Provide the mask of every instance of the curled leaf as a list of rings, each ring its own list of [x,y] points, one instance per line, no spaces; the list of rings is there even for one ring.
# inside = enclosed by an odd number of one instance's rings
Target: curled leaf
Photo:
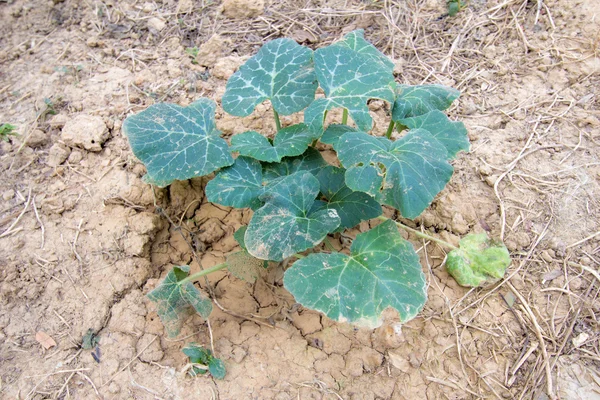
[[[446,268],[449,274],[462,286],[471,287],[484,286],[494,283],[503,277],[507,268],[511,262],[510,254],[503,243],[494,241],[484,234],[471,234],[461,239],[459,248],[452,251],[447,255]]]

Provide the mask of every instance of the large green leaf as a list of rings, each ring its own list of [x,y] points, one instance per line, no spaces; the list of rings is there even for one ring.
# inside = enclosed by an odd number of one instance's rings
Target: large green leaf
[[[418,85],[414,86],[406,85],[397,85],[396,90],[396,97],[392,111],[392,118],[395,122],[405,118],[422,115],[434,110],[445,110],[460,96],[460,92],[455,89],[441,85]]]
[[[315,175],[324,167],[328,165],[321,155],[319,151],[313,148],[308,148],[308,150],[301,155],[296,157],[284,157],[280,163],[263,163],[263,183],[265,184],[278,178],[284,177],[300,171],[307,171]]]
[[[170,271],[162,282],[146,296],[151,300],[157,303],[157,312],[169,336],[174,337],[178,335],[182,325],[188,317],[197,312],[206,319],[212,311],[212,302],[207,298],[196,288],[192,282],[180,282],[188,276],[190,266],[176,266]]]
[[[314,54],[315,69],[318,80],[327,97],[315,99],[305,111],[305,122],[315,133],[322,133],[324,116],[326,111],[337,107],[345,107],[360,130],[369,131],[372,126],[372,118],[369,113],[367,101],[372,98],[383,99],[393,104],[395,97],[394,91],[395,83],[391,69],[386,65],[380,62],[374,61],[374,55],[369,51],[360,52],[352,49],[348,44],[349,40],[345,39],[338,43],[316,50]]]
[[[320,136],[310,131],[305,124],[296,124],[280,130],[277,133],[272,144],[268,139],[259,133],[254,131],[249,131],[233,136],[231,142],[231,151],[238,151],[241,155],[251,157],[258,160],[266,162],[279,162],[283,157],[290,156],[297,156],[303,154],[311,143]]]
[[[259,196],[264,192],[263,181],[262,166],[258,161],[251,158],[240,156],[235,161],[233,165],[223,169],[216,174],[215,178],[210,181],[205,188],[205,192],[209,201],[215,203],[230,207],[241,208],[248,208],[256,209],[262,205]]]
[[[301,171],[280,179],[268,187],[265,193],[259,199],[265,202],[264,206],[254,212],[245,234],[245,242],[248,252],[254,257],[265,260],[279,261],[319,244],[328,233],[333,231],[340,225],[340,219],[335,210],[321,210],[310,212],[319,190],[319,181],[309,172]]]
[[[285,38],[271,41],[262,46],[258,53],[247,61],[227,82],[226,91],[222,98],[223,109],[230,114],[237,116],[245,116],[250,115],[256,106],[265,100],[271,100],[274,110],[283,115],[288,115],[303,110],[313,101],[317,85],[312,58],[313,54],[312,50],[302,46],[290,39]]]
[[[211,99],[201,98],[187,107],[166,103],[158,103],[137,114],[129,116],[123,123],[123,132],[128,138],[130,145],[135,156],[145,164],[148,172],[144,178],[146,182],[162,187],[166,186],[176,180],[183,180],[208,174],[220,168],[233,164],[233,159],[229,151],[227,142],[220,137],[221,132],[216,129],[214,117],[216,105]]]
[[[340,161],[347,169],[345,176],[347,186],[353,190],[366,192],[377,199],[380,203],[389,205],[399,210],[404,217],[412,219],[418,216],[432,202],[434,198],[445,186],[452,176],[453,168],[447,161],[447,152],[444,146],[427,131],[420,129],[408,131],[408,134],[394,142],[385,138],[377,138],[361,132],[350,132],[343,135],[336,147]]]
[[[369,231],[358,235],[351,246],[351,256],[340,253],[314,253],[295,262],[292,267],[285,272],[284,285],[302,305],[322,312],[332,319],[341,322],[349,322],[374,328],[381,324],[381,314],[388,306],[398,310],[403,323],[414,318],[422,308],[426,300],[426,282],[418,257],[411,244],[402,238],[393,221],[388,220]]]
[[[323,208],[335,210],[341,219],[340,230],[353,227],[362,221],[377,217],[382,214],[382,209],[379,203],[366,193],[353,191],[345,185],[345,169],[332,166],[324,167],[318,174],[317,179],[319,180],[321,193],[327,201],[323,203]]]
[[[460,248],[450,251],[446,263],[446,269],[461,286],[473,287],[482,286],[496,282],[504,276],[506,269],[511,263],[510,255],[503,243],[491,240],[485,233],[481,234],[474,234],[468,235],[460,240]]]
[[[410,129],[416,129],[420,128],[428,131],[441,143],[447,148],[449,158],[454,158],[459,151],[469,151],[470,145],[466,128],[462,122],[457,122],[451,121],[442,111],[434,110],[422,115],[402,119],[396,122],[398,122]]]

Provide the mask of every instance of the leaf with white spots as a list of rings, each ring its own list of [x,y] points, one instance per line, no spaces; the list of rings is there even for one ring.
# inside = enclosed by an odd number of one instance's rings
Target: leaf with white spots
[[[229,207],[244,208],[248,207],[254,209],[259,207],[263,204],[258,198],[264,192],[263,183],[262,165],[258,161],[248,157],[239,156],[235,161],[233,165],[223,169],[216,174],[215,178],[210,181],[205,188],[205,192],[209,201],[218,204]]]
[[[389,220],[366,232],[357,235],[350,249],[350,255],[339,253],[314,253],[297,261],[284,274],[284,285],[303,306],[314,309],[323,313],[333,320],[374,328],[381,325],[381,313],[388,307],[394,308],[399,312],[402,322],[406,322],[415,317],[422,308],[426,300],[426,281],[417,255],[412,245],[401,237],[394,222]]]
[[[326,201],[321,205],[325,209],[332,209],[336,211],[340,218],[341,222],[339,230],[346,228],[352,228],[362,221],[377,217],[382,214],[382,209],[379,203],[366,193],[354,191],[347,187],[344,180],[345,172],[344,168],[338,168],[333,166],[329,166],[324,168],[318,173],[317,178],[319,180],[321,193]]]
[[[320,143],[330,144],[335,148],[336,144],[339,139],[344,133],[351,132],[356,132],[357,130],[350,126],[342,124],[330,124],[324,132],[320,139]]]
[[[157,304],[157,312],[166,330],[169,337],[174,337],[178,335],[182,325],[188,317],[197,312],[204,318],[208,318],[212,310],[212,302],[197,289],[192,282],[187,282],[183,281],[188,275],[190,268],[189,266],[176,266],[171,270],[160,284],[146,296]]]
[[[394,142],[386,138],[374,137],[362,132],[351,132],[344,134],[337,144],[336,150],[341,163],[347,170],[345,176],[346,183],[350,189],[368,193],[382,204],[386,204],[398,209],[405,218],[414,218],[420,215],[431,203],[435,197],[445,186],[452,176],[453,168],[447,161],[447,149],[427,131],[420,129],[411,130],[403,137]]]
[[[284,157],[280,163],[262,163],[263,167],[263,184],[267,184],[269,182],[292,174],[301,171],[307,171],[316,176],[321,169],[328,165],[326,161],[322,157],[320,152],[313,148],[310,148],[301,155],[296,157]]]
[[[255,131],[249,131],[233,136],[231,143],[231,151],[238,151],[241,155],[251,157],[258,160],[266,162],[279,162],[284,157],[298,156],[304,153],[312,142],[320,136],[310,132],[306,124],[297,124],[285,128],[278,131],[272,144],[266,137]]]
[[[460,92],[456,89],[440,85],[418,85],[414,86],[406,85],[397,85],[396,90],[396,98],[392,110],[392,120],[397,121],[405,118],[419,116],[435,110],[445,110],[460,96]]]
[[[383,62],[374,61],[375,54],[366,48],[352,46],[348,44],[351,40],[346,37],[341,41],[315,51],[314,55],[315,71],[320,85],[323,89],[326,97],[316,99],[305,111],[305,122],[313,132],[322,133],[325,112],[334,108],[346,108],[349,114],[360,130],[369,131],[372,126],[372,118],[369,113],[367,102],[371,98],[381,99],[393,103],[395,99],[394,89],[395,85],[392,69]],[[348,35],[357,35],[354,31]]]
[[[303,110],[314,100],[317,83],[313,63],[313,53],[311,49],[299,45],[291,39],[284,38],[271,41],[262,46],[258,53],[251,58],[228,80],[225,93],[221,101],[223,108],[227,113],[237,116],[249,116],[256,106],[265,100],[270,100],[275,111],[283,115],[288,115]]]
[[[329,232],[333,232],[340,224],[340,219],[335,210],[322,210],[312,211],[313,205],[319,192],[319,182],[310,172],[300,171],[280,179],[270,185],[259,200],[266,202],[264,206],[255,211],[246,231],[244,241],[248,251],[252,256],[264,260],[280,261],[297,253],[313,247],[320,243]]]
[[[129,116],[123,123],[123,131],[128,140],[133,152],[138,159],[144,163],[147,169],[147,175],[143,178],[147,182],[163,188],[176,180],[183,180],[206,175],[220,168],[234,164],[226,141],[220,137],[221,132],[216,129],[214,114],[216,105],[211,99],[201,98],[187,107],[166,103],[158,103],[137,114]]]

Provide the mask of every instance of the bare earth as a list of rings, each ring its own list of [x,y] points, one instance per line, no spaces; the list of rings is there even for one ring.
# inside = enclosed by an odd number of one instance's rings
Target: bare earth
[[[20,135],[0,144],[0,398],[5,399],[417,399],[600,399],[600,300],[600,57],[600,2],[568,0],[474,0],[455,17],[447,17],[445,1],[296,1],[228,0],[223,3],[197,0],[116,1],[0,0],[0,122],[16,125]],[[228,77],[267,40],[287,36],[319,48],[358,28],[382,51],[395,59],[398,83],[444,83],[464,92],[449,114],[467,124],[473,151],[458,157],[452,182],[414,224],[454,243],[467,233],[487,231],[504,240],[514,259],[505,280],[494,287],[470,291],[457,285],[444,271],[444,249],[411,236],[429,281],[429,301],[418,318],[402,326],[392,311],[383,326],[373,331],[336,323],[298,305],[282,285],[283,265],[275,265],[252,285],[223,272],[209,276],[216,303],[208,325],[200,316],[189,319],[178,339],[168,340],[152,303],[144,297],[173,265],[191,265],[194,271],[221,263],[237,246],[232,233],[249,220],[252,213],[208,204],[202,191],[207,179],[196,179],[154,191],[140,180],[145,168],[134,158],[120,129],[124,117],[160,100],[186,105],[201,96],[220,99]],[[222,381],[186,375],[182,347],[191,340],[211,347],[225,361],[228,376]],[[273,134],[270,105],[264,104],[241,122],[219,111],[217,123],[225,137],[251,128]],[[386,103],[371,102],[377,133],[385,130]],[[99,354],[81,348],[82,338],[90,329],[99,337]],[[196,63],[185,49],[199,47]],[[284,118],[285,125],[302,118]]]

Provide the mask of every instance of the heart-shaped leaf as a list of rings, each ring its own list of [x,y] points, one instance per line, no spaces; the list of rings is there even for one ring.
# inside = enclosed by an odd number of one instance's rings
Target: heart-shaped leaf
[[[445,110],[460,96],[460,92],[455,89],[441,85],[418,85],[414,86],[406,85],[397,85],[396,90],[396,97],[392,111],[392,120],[397,121],[405,118],[419,116],[434,110]]]
[[[382,63],[373,61],[373,56],[369,51],[361,52],[351,49],[345,39],[340,43],[335,43],[327,47],[316,50],[314,54],[315,69],[318,80],[327,97],[315,99],[305,111],[305,122],[314,133],[322,133],[324,116],[326,111],[337,107],[345,107],[360,130],[369,131],[372,126],[372,118],[369,113],[367,101],[372,98],[383,99],[393,104],[395,97],[394,91],[395,83],[391,69]]]
[[[446,147],[450,159],[454,158],[459,151],[469,151],[470,145],[466,128],[462,122],[456,122],[452,121],[441,111],[435,110],[419,116],[402,119],[398,121],[396,121],[410,129],[424,129],[428,131],[441,143]]]
[[[251,157],[258,160],[266,162],[279,162],[283,157],[290,156],[297,156],[303,154],[309,146],[318,136],[311,132],[305,124],[296,124],[280,130],[277,133],[272,144],[268,139],[259,133],[254,131],[249,131],[233,136],[231,150],[238,151],[241,155]]]
[[[317,87],[317,83],[312,60],[313,53],[311,49],[299,45],[293,40],[285,38],[271,41],[262,46],[258,53],[250,59],[228,80],[222,102],[223,109],[230,114],[237,116],[245,116],[250,115],[256,106],[265,100],[271,100],[274,110],[283,115],[288,115],[303,110],[313,101]]]
[[[308,150],[301,155],[296,157],[284,157],[280,163],[263,163],[263,182],[265,184],[278,178],[284,177],[300,171],[307,171],[315,175],[324,167],[328,165],[321,155],[319,151],[313,148],[308,148]]]
[[[321,137],[320,142],[331,145],[335,148],[336,144],[339,139],[344,133],[351,132],[356,132],[356,129],[347,125],[339,124],[330,124],[325,131]]]
[[[206,175],[220,168],[233,164],[233,160],[226,141],[221,138],[215,124],[214,115],[216,105],[211,99],[201,98],[187,107],[166,103],[158,103],[137,114],[129,116],[123,123],[123,130],[136,157],[145,164],[148,172],[144,180],[149,183],[164,187],[176,180],[184,180],[199,176]]]
[[[327,234],[335,230],[340,224],[340,219],[335,210],[322,210],[310,212],[319,190],[319,182],[310,172],[301,171],[278,180],[267,189],[259,200],[266,202],[264,206],[254,212],[245,234],[245,243],[250,254],[258,259],[280,261],[297,253],[313,247],[320,243]]]
[[[342,322],[348,322],[373,328],[381,325],[381,313],[389,306],[399,311],[402,323],[415,317],[422,308],[426,300],[426,282],[418,257],[411,244],[402,238],[393,221],[388,220],[367,232],[357,235],[350,249],[351,255],[339,253],[314,253],[297,261],[284,274],[284,285],[303,306],[323,312],[331,319]]]
[[[444,146],[433,137],[429,132],[422,129],[416,129],[394,142],[385,138],[371,136],[362,132],[350,132],[343,135],[336,147],[340,161],[347,169],[345,176],[348,187],[353,190],[366,192],[377,199],[380,203],[389,205],[399,210],[404,217],[412,219],[418,216],[432,202],[435,197],[445,186],[452,176],[453,168],[447,161],[447,152]]]
[[[504,277],[506,269],[511,263],[510,255],[503,243],[493,241],[484,233],[482,234],[470,234],[460,240],[460,247],[448,253],[446,264],[446,268],[450,275],[462,286],[470,287],[485,286],[495,282]]]
[[[363,220],[368,220],[382,215],[382,209],[379,203],[366,193],[353,191],[345,185],[345,169],[332,166],[324,167],[318,174],[317,179],[319,180],[321,193],[327,201],[323,203],[323,208],[336,210],[340,218],[341,222],[340,226],[338,230],[354,227]]]
[[[210,181],[205,188],[205,192],[209,201],[215,203],[230,207],[240,208],[244,208],[248,207],[254,209],[259,207],[263,204],[258,198],[264,192],[263,181],[262,166],[258,161],[251,158],[240,156],[235,161],[233,165],[223,169],[216,174],[215,178]]]
[[[204,318],[208,318],[212,310],[212,302],[207,298],[196,288],[192,282],[180,282],[188,276],[190,266],[176,266],[170,271],[162,282],[146,296],[151,300],[157,303],[157,312],[166,330],[169,337],[174,337],[178,335],[182,325],[188,317],[197,312]]]

